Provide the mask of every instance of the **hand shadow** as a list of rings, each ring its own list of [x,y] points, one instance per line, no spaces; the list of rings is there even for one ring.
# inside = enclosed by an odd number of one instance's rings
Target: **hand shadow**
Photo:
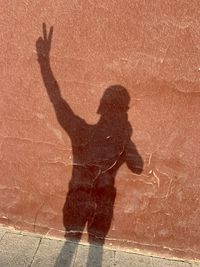
[[[130,97],[126,89],[120,85],[114,85],[107,88],[102,96],[97,113],[101,115],[99,121],[94,125],[87,124],[85,120],[74,114],[68,103],[61,96],[60,89],[51,69],[49,56],[53,31],[52,26],[48,37],[45,24],[43,24],[43,38],[41,37],[37,40],[36,45],[42,77],[50,100],[53,104],[58,121],[71,139],[73,155],[73,167],[72,176],[69,185],[69,189],[63,209],[63,222],[65,229],[65,236],[67,240],[76,240],[77,244],[81,238],[84,228],[87,227],[88,238],[89,244],[99,244],[98,251],[91,245],[89,251],[87,266],[96,266],[101,266],[102,260],[103,245],[108,232],[110,228],[113,215],[113,211],[116,194],[115,179],[117,172],[122,164],[126,163],[129,169],[133,172],[138,174],[142,173],[143,161],[131,139],[132,131],[127,112],[129,107]],[[76,250],[77,246],[66,241],[66,245],[63,248],[57,261],[55,266],[70,266]],[[67,254],[66,262],[61,262],[66,251],[66,246],[70,249]],[[96,264],[94,265],[93,260],[96,251],[99,256],[95,255]]]

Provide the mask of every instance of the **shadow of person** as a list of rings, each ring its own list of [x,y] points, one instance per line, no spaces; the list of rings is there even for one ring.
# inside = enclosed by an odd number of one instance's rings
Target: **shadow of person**
[[[135,173],[140,174],[143,167],[143,161],[131,139],[132,131],[127,112],[129,107],[130,97],[126,89],[120,85],[114,85],[107,88],[102,96],[97,113],[101,115],[99,121],[94,125],[89,125],[81,118],[74,113],[67,102],[62,98],[58,84],[53,75],[50,65],[50,60],[49,56],[53,29],[51,26],[48,37],[45,24],[43,24],[43,36],[38,39],[36,43],[37,52],[42,76],[49,98],[54,107],[57,118],[60,124],[70,137],[72,145],[73,157],[73,169],[68,192],[63,209],[63,222],[66,232],[65,236],[68,241],[74,239],[78,242],[82,235],[84,228],[87,227],[88,239],[90,244],[99,243],[98,263],[94,266],[101,266],[102,256],[102,247],[110,227],[113,216],[113,209],[116,195],[115,178],[118,170],[122,164],[126,163],[129,169]],[[92,266],[90,260],[94,252],[93,246],[90,246],[87,266]],[[63,266],[70,266],[76,247],[75,245],[71,253],[68,257],[68,264]],[[60,266],[57,261],[56,266]]]

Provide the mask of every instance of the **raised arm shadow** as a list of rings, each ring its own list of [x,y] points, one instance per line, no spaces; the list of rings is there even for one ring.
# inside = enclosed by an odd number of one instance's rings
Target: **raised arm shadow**
[[[51,44],[53,32],[53,27],[51,27],[48,35],[47,36],[46,26],[43,22],[43,37],[39,37],[37,41],[36,42],[36,47],[37,51],[38,59],[43,80],[45,86],[50,100],[53,104],[58,121],[60,124],[68,133],[70,136],[70,129],[74,129],[75,125],[74,124],[81,120],[79,117],[74,114],[72,110],[68,104],[62,97],[58,83],[55,78],[52,71],[50,63],[50,54]]]

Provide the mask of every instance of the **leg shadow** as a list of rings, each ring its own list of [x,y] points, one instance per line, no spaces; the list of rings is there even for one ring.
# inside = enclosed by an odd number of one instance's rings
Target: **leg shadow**
[[[78,233],[74,234],[66,235],[66,240],[62,248],[54,266],[55,267],[69,267],[73,266],[75,259],[77,251],[81,237],[82,233],[76,234]]]
[[[59,255],[57,259],[56,260],[54,267],[69,267],[73,266],[74,260],[75,260],[76,252],[78,247],[78,243],[73,242],[69,241],[65,241],[65,243],[61,250]]]
[[[95,266],[96,267],[100,267],[102,266],[103,252],[103,246],[99,245],[95,246],[95,245],[90,244],[87,260],[86,267],[91,267]]]

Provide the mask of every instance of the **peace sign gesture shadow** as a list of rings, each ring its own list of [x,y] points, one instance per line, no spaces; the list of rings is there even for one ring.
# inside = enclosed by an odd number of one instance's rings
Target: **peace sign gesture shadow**
[[[49,57],[51,46],[51,44],[53,32],[53,26],[51,26],[49,32],[48,37],[47,34],[46,25],[47,24],[43,23],[43,37],[40,36],[37,40],[36,42],[36,46],[38,57],[39,60],[42,57],[50,58]]]

